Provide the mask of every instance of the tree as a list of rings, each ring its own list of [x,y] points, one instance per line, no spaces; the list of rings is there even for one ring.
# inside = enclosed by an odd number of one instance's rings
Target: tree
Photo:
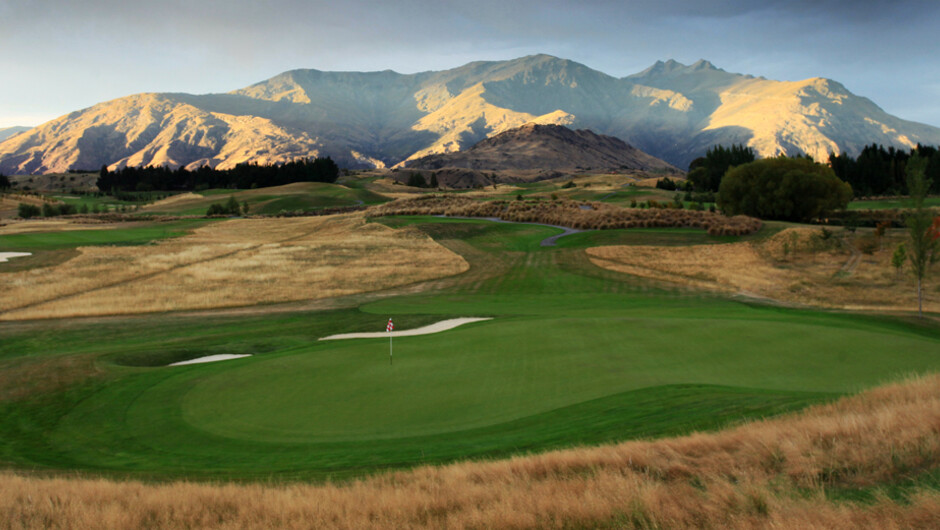
[[[429,187],[436,189],[439,187],[439,183],[436,174],[432,174],[431,176],[430,183]]]
[[[12,186],[10,181],[9,178],[2,173],[0,173],[0,190],[5,190],[11,188]]]
[[[41,215],[41,211],[39,207],[31,204],[21,202],[18,205],[18,216],[24,219],[27,219]]]
[[[719,207],[725,214],[732,215],[743,214],[761,218],[791,221],[804,221],[819,217],[830,211],[845,208],[852,197],[851,187],[838,179],[830,168],[805,158],[790,158],[782,156],[752,162],[730,169],[722,180],[717,201]]]
[[[918,313],[922,317],[922,287],[923,281],[927,274],[930,264],[937,260],[940,255],[936,252],[940,235],[940,222],[934,220],[930,210],[923,205],[930,185],[925,173],[929,159],[916,154],[907,161],[907,185],[910,193],[912,204],[912,213],[906,217],[905,222],[909,230],[910,244],[908,251],[912,270],[917,281]]]
[[[694,190],[699,192],[708,191],[718,191],[722,179],[728,170],[732,167],[752,162],[756,159],[754,151],[750,147],[735,144],[728,148],[718,145],[707,150],[705,156],[695,159],[689,166],[688,180],[693,184]]]
[[[414,172],[409,175],[407,183],[408,186],[417,187],[427,187],[427,182],[424,176],[419,173]]]
[[[892,256],[891,263],[895,267],[896,271],[898,277],[900,277],[901,268],[902,268],[907,259],[907,250],[903,242],[898,245],[898,246]]]

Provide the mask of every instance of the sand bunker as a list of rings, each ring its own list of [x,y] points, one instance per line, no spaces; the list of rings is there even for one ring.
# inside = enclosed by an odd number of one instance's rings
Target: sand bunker
[[[183,365],[207,363],[247,357],[252,356],[249,354],[216,354],[178,362],[169,364],[168,366],[178,366]]]
[[[29,256],[33,254],[26,252],[0,252],[0,263],[6,262],[13,258]]]
[[[424,335],[436,333],[452,329],[464,324],[481,321],[492,320],[492,318],[456,318],[441,321],[436,323],[418,328],[407,330],[388,332],[370,332],[341,334],[333,335],[321,338],[318,340],[334,340],[343,339],[366,338],[398,337]]]

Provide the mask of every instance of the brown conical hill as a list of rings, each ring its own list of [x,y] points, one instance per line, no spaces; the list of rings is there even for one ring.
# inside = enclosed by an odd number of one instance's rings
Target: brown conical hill
[[[615,137],[597,134],[587,129],[573,130],[560,125],[529,123],[520,127],[503,132],[479,142],[467,150],[445,154],[428,156],[408,163],[409,168],[429,169],[456,168],[497,171],[512,170],[547,170],[570,171],[607,170],[678,171],[675,167],[636,148]]]

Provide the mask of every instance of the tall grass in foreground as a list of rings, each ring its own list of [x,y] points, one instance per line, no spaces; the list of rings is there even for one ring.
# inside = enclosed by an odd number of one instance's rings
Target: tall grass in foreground
[[[871,503],[832,502],[825,494],[831,488],[861,488],[908,479],[940,465],[940,375],[931,375],[874,390],[791,416],[754,423],[712,434],[696,434],[675,439],[630,442],[605,447],[574,449],[487,463],[464,463],[389,474],[340,485],[216,485],[184,483],[157,485],[99,480],[37,478],[8,473],[0,475],[0,525],[9,528],[466,528],[597,527],[664,528],[687,527],[730,528],[773,527],[798,528],[940,528],[940,492],[933,490],[914,491],[902,503],[878,493]]]

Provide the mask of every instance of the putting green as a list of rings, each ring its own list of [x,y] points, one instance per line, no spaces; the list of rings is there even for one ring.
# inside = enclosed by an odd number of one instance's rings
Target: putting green
[[[840,328],[785,321],[761,322],[759,326],[745,320],[613,318],[522,319],[480,324],[434,336],[399,338],[397,364],[386,363],[388,343],[382,340],[361,340],[349,345],[216,368],[211,376],[198,372],[169,379],[138,398],[128,412],[130,418],[149,415],[154,402],[177,401],[183,420],[192,427],[226,438],[290,443],[379,439],[443,433],[498,424],[620,392],[664,384],[689,383],[744,386],[780,390],[847,392],[878,382],[902,364],[906,370],[924,369],[932,365],[934,341],[849,328]],[[739,337],[732,348],[721,337]],[[886,351],[898,352],[885,359]]]

